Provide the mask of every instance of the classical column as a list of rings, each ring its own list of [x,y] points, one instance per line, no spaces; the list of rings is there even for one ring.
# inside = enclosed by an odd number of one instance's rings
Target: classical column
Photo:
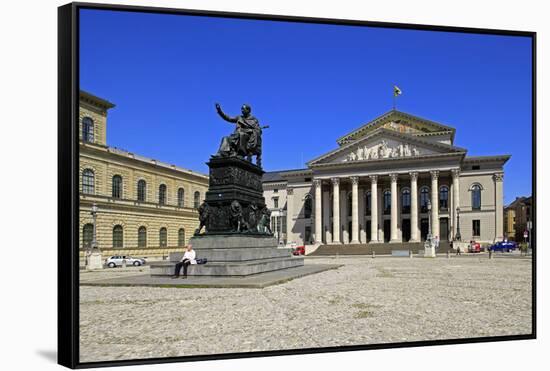
[[[358,201],[358,186],[359,178],[356,176],[351,177],[352,189],[352,223],[351,244],[359,244],[359,224]]]
[[[359,229],[359,239],[360,243],[366,243],[365,217],[365,198],[364,189],[361,187],[359,187],[358,192],[358,200],[359,204],[358,211],[359,219],[358,217]]]
[[[322,228],[322,196],[321,187],[322,183],[320,179],[316,179],[313,181],[315,190],[315,243],[322,243],[322,237],[323,233]]]
[[[457,214],[456,210],[459,205],[460,205],[459,200],[460,186],[459,179],[460,173],[460,169],[453,169],[452,171],[453,189],[453,208],[452,212],[453,218],[453,239],[456,239],[457,233]]]
[[[503,236],[503,179],[504,173],[495,173],[493,177],[495,184],[495,241],[500,241],[504,239]]]
[[[323,223],[324,233],[323,231],[324,239],[325,243],[328,244],[332,241],[330,229],[330,192],[328,191],[324,191],[323,194],[323,202],[322,200],[323,208]]]
[[[410,172],[411,182],[411,209],[410,214],[411,218],[410,222],[411,226],[411,237],[410,242],[420,242],[419,226],[418,217],[418,191],[417,186],[418,172]]]
[[[390,174],[391,184],[391,225],[390,242],[394,243],[401,242],[398,238],[397,228],[398,224],[398,209],[397,184],[398,174]]]
[[[292,188],[287,188],[287,196],[286,229],[286,243],[289,244],[292,242],[292,237],[293,217],[292,219],[293,213],[293,197],[294,189]]]
[[[340,200],[339,182],[340,182],[339,178],[330,178],[333,186],[333,239],[332,243],[336,244],[340,243],[340,206],[339,198]]]
[[[378,243],[378,210],[377,179],[377,175],[370,175],[371,185],[371,239],[370,243]]]
[[[438,183],[439,171],[435,170],[430,172],[431,176],[431,204],[432,208],[431,217],[431,221],[432,233],[433,237],[438,236],[438,238],[440,233],[439,222],[439,194]]]

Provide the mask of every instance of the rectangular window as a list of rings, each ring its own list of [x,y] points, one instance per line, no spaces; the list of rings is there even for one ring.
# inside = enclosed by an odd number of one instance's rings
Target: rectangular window
[[[480,235],[481,237],[480,224],[480,220],[473,220],[472,223],[472,230],[473,236],[479,237]]]
[[[273,192],[274,193],[278,193],[278,189],[274,189]]]
[[[278,201],[279,201],[278,197],[274,197],[276,198],[273,198],[273,205],[274,205],[273,207],[275,208],[279,208],[279,204]]]

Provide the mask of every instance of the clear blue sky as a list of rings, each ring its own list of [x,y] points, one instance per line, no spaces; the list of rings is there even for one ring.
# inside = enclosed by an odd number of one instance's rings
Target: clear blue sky
[[[213,104],[218,101],[227,113],[235,116],[243,103],[251,103],[254,115],[271,127],[264,131],[264,167],[266,171],[304,167],[305,162],[335,148],[337,138],[392,108],[392,85],[397,84],[404,93],[398,100],[398,109],[457,128],[455,144],[468,149],[468,155],[512,154],[505,168],[505,202],[509,203],[517,196],[531,194],[531,99],[531,40],[524,37],[478,35],[440,32],[278,22],[91,10],[82,10],[81,14],[80,87],[117,105],[109,112],[107,140],[110,145],[207,174],[205,162],[217,150],[221,137],[232,132],[233,127],[219,118]]]

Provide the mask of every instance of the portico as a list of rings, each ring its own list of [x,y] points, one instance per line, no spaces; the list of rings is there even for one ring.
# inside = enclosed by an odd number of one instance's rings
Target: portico
[[[459,202],[460,187],[458,183],[453,183],[453,174],[458,174],[460,169],[443,169],[445,170],[388,172],[361,176],[356,175],[325,178],[319,177],[314,179],[315,195],[328,194],[324,201],[322,197],[316,200],[315,217],[315,234],[317,243],[336,244],[347,244],[420,242],[424,240],[427,234],[426,221],[429,217],[427,209],[428,198],[433,206],[431,212],[432,227],[435,235],[450,241],[456,232],[456,223],[449,223],[455,218],[456,212],[451,205]],[[346,212],[341,207],[342,197],[333,197],[341,194],[345,194]],[[350,239],[340,239],[341,232],[349,233]],[[429,189],[430,198],[425,197],[425,189]],[[329,228],[322,228],[324,219]],[[328,198],[333,200],[327,204],[323,204]],[[420,195],[419,182],[424,193]],[[439,186],[443,186],[443,193]]]
[[[442,242],[454,240],[457,233],[457,208],[460,208],[460,234],[463,241],[475,240],[488,243],[501,239],[503,235],[503,167],[510,155],[484,156],[467,156],[467,149],[454,145],[455,129],[451,127],[402,112],[392,110],[338,139],[338,147],[308,162],[307,168],[277,172],[279,179],[276,188],[286,181],[287,234],[285,239],[287,244],[366,245],[409,243],[419,243],[427,239],[429,224],[433,235]],[[264,190],[274,186],[264,183]]]

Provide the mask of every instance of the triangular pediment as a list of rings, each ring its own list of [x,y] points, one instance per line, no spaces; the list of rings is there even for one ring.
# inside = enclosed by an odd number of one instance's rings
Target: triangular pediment
[[[344,145],[362,138],[368,135],[379,128],[383,128],[394,131],[399,133],[408,134],[421,137],[437,134],[448,134],[452,143],[454,137],[455,129],[451,127],[426,119],[396,110],[392,110],[363,125],[357,129],[339,138],[337,141],[339,145]]]
[[[359,162],[378,161],[390,159],[407,159],[418,157],[457,153],[466,153],[465,149],[458,147],[427,140],[412,134],[401,133],[394,130],[382,127],[375,130],[368,135],[348,143],[309,162],[307,165],[312,166],[331,163],[336,164],[341,164]]]

